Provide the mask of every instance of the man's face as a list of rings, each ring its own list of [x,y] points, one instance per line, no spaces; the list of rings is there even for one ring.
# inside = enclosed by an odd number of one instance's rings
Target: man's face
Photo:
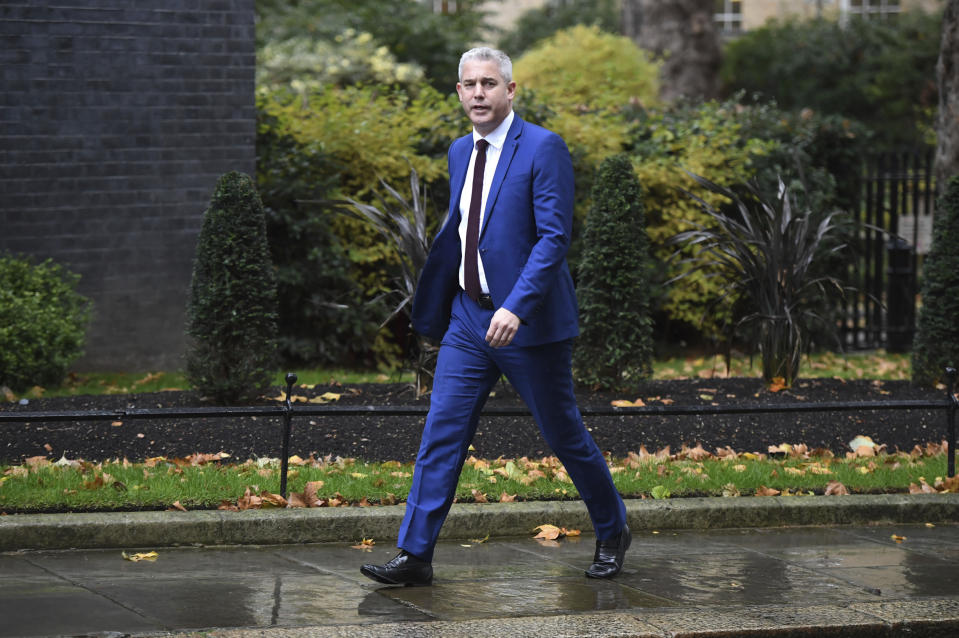
[[[492,132],[506,118],[510,111],[515,92],[515,82],[506,83],[500,73],[498,65],[494,61],[473,59],[464,63],[461,81],[457,83],[457,93],[465,111],[479,134],[484,136]]]

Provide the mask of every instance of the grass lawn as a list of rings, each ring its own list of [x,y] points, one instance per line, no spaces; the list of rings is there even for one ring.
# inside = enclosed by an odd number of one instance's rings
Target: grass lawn
[[[616,487],[626,498],[664,498],[688,496],[800,496],[814,494],[941,492],[959,490],[959,479],[946,479],[946,455],[939,445],[927,445],[925,449],[890,454],[865,450],[836,459],[831,453],[794,446],[766,454],[736,453],[727,449],[711,453],[701,448],[686,448],[672,455],[665,450],[652,455],[643,450],[624,459],[609,460]],[[197,455],[184,459],[151,459],[143,463],[117,462],[96,464],[77,461],[54,463],[40,456],[20,466],[0,466],[0,512],[73,511],[184,508],[214,508],[245,509],[264,506],[286,506],[279,496],[280,468],[278,459],[249,460],[235,465],[219,455]],[[410,488],[413,466],[396,462],[366,463],[350,459],[294,459],[288,473],[289,498],[296,507],[392,504],[405,500]],[[470,457],[463,469],[457,491],[458,500],[481,502],[524,500],[577,499],[578,495],[559,461],[553,457],[485,460]]]

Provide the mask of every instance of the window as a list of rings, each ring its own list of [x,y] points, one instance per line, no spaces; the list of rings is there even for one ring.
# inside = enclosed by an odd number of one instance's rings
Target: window
[[[742,4],[741,0],[715,0],[715,12],[714,19],[718,29],[722,35],[735,35],[742,32]]]
[[[844,23],[851,17],[858,17],[874,19],[888,19],[896,17],[901,11],[900,0],[842,0],[841,5],[841,17]]]

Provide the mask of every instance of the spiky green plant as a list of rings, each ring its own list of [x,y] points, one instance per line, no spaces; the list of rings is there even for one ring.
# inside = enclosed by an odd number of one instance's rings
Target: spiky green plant
[[[701,207],[712,223],[708,226],[694,223],[694,229],[675,235],[669,242],[693,247],[694,256],[685,261],[691,265],[689,272],[701,271],[721,279],[725,293],[716,303],[731,303],[734,314],[733,330],[743,328],[761,351],[763,378],[768,384],[779,378],[788,388],[798,375],[804,347],[814,322],[830,328],[820,314],[830,296],[840,296],[846,291],[839,279],[822,271],[821,265],[832,255],[843,249],[840,212],[819,214],[801,207],[782,181],[774,201],[769,201],[752,185],[742,185],[743,197],[700,176],[690,175],[702,187],[727,197],[734,205],[729,212],[721,212],[694,194],[687,192]]]
[[[400,266],[395,288],[384,294],[394,300],[393,309],[382,325],[386,324],[406,309],[411,304],[419,276],[427,260],[430,244],[427,225],[427,195],[425,185],[421,185],[417,172],[411,168],[410,181],[411,197],[409,201],[395,189],[381,179],[382,184],[392,198],[391,203],[379,196],[381,208],[349,198],[345,200],[351,207],[347,212],[367,221],[394,247]],[[412,364],[415,377],[417,395],[427,392],[431,387],[438,349],[428,338],[416,336],[416,350]]]

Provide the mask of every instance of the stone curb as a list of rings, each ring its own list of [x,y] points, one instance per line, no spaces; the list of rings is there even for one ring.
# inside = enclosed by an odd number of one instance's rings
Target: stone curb
[[[0,551],[68,549],[163,547],[181,545],[255,545],[358,541],[362,538],[395,539],[405,508],[401,506],[227,511],[96,513],[13,515],[0,517]],[[628,522],[633,530],[697,529],[889,523],[959,522],[959,494],[875,495],[713,498],[693,498],[658,500],[627,500]],[[588,531],[592,528],[585,506],[579,501],[455,504],[443,529],[442,539],[522,536],[530,534],[535,527],[545,523]]]
[[[446,621],[302,627],[216,630],[199,634],[184,632],[176,636],[210,636],[221,638],[457,638],[464,636],[509,636],[513,638],[572,637],[607,638],[723,638],[745,637],[807,638],[811,636],[860,637],[895,637],[908,635],[913,638],[955,636],[959,630],[959,599],[945,598],[908,601],[857,603],[848,607],[835,605],[797,606],[732,606],[720,610],[713,608],[674,608],[658,610],[637,609],[631,612]]]

